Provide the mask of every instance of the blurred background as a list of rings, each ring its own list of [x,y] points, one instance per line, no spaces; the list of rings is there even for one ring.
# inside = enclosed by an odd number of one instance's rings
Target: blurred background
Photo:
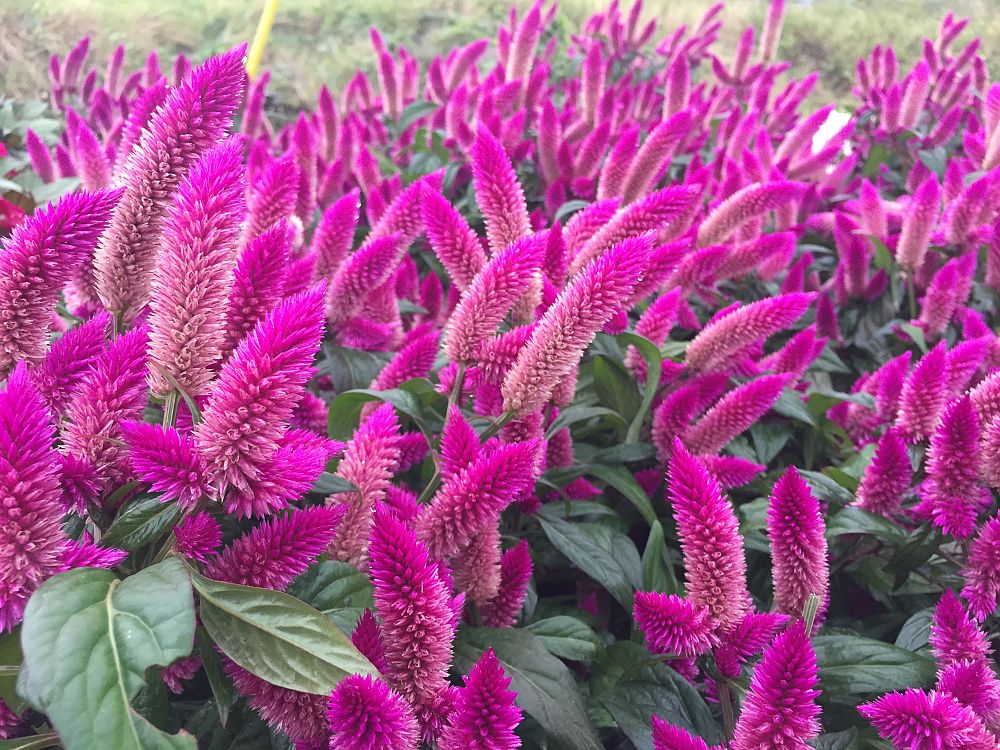
[[[196,61],[252,37],[264,0],[0,0],[0,96],[36,100],[48,94],[47,62],[52,52],[62,55],[83,36],[91,36],[91,60],[103,60],[119,44],[124,44],[134,66],[153,48],[168,60],[181,51]],[[510,0],[282,0],[262,65],[273,72],[269,91],[291,109],[313,99],[321,83],[341,86],[358,67],[372,73],[375,67],[366,29],[376,24],[391,45],[404,45],[422,61],[472,39],[492,35],[509,8]],[[941,18],[949,9],[972,20],[960,41],[981,35],[986,60],[995,61],[994,78],[1000,71],[1000,0],[789,0],[779,57],[793,61],[792,75],[817,70],[823,75],[813,100],[847,102],[856,60],[878,42],[892,41],[904,62],[916,58],[923,36],[934,37]],[[708,0],[646,0],[644,16],[659,20],[657,39],[679,24],[695,22],[711,4]],[[768,0],[729,0],[724,15],[724,30],[716,49],[724,58],[745,26],[752,22],[760,30]],[[560,1],[561,34],[572,34],[586,17],[606,4],[605,0],[564,0]],[[520,9],[528,7],[531,0],[516,0]]]

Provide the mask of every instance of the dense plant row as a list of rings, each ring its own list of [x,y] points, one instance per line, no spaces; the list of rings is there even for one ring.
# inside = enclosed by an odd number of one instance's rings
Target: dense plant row
[[[952,15],[911,66],[884,45],[858,63],[855,111],[830,133],[832,106],[807,111],[816,76],[785,82],[778,53],[784,3],[774,0],[759,38],[748,28],[730,61],[713,53],[722,6],[662,38],[640,8],[611,6],[566,41],[553,34],[555,6],[514,11],[497,35],[439,56],[426,68],[372,31],[379,80],[358,73],[338,98],[323,88],[315,109],[282,126],[268,118],[266,73],[246,85],[243,47],[194,66],[181,56],[165,71],[154,53],[134,72],[121,51],[94,68],[86,40],[50,66],[54,120],[32,106],[5,104],[0,312],[0,706],[0,747],[7,748],[582,748],[997,748],[1000,692],[990,640],[1000,589],[1000,526],[992,490],[1000,488],[1000,343],[990,327],[1000,286],[1000,88]]]

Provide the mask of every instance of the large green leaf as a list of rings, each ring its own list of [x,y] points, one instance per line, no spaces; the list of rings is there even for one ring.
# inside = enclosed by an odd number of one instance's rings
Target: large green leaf
[[[601,404],[615,411],[627,422],[631,422],[639,410],[641,401],[635,381],[629,374],[622,365],[602,355],[598,355],[591,360],[592,366],[594,386]]]
[[[856,696],[900,690],[910,687],[928,687],[933,683],[935,675],[934,662],[926,656],[877,640],[852,635],[822,635],[814,638],[813,643],[820,669],[821,684],[827,697],[834,700],[850,700],[849,696]]]
[[[626,536],[606,526],[593,523],[570,523],[558,517],[558,503],[543,508],[537,516],[544,532],[553,545],[581,570],[605,587],[626,610],[631,612],[634,590],[642,585],[642,564],[634,543]]]
[[[60,747],[62,743],[57,733],[46,733],[43,734],[7,740],[0,740],[0,750],[42,750],[43,748]]]
[[[523,629],[463,628],[459,632],[455,645],[455,669],[466,674],[489,647],[493,649],[511,680],[511,688],[517,692],[517,704],[543,727],[550,739],[566,750],[601,750],[601,745],[585,710],[581,694],[570,672],[562,662],[550,654],[539,637]]]
[[[373,608],[373,590],[370,578],[348,563],[330,560],[313,566],[294,581],[288,589],[288,593],[305,602],[332,619],[337,626],[346,632],[352,630],[364,608]]]
[[[651,525],[656,522],[657,517],[650,500],[646,493],[634,478],[633,474],[620,465],[616,466],[607,465],[602,463],[595,463],[588,468],[587,473],[601,480],[615,488],[631,502],[643,517],[647,524]]]
[[[366,403],[380,401],[391,403],[396,409],[412,418],[421,427],[423,422],[420,403],[414,395],[402,389],[395,389],[383,391],[367,389],[355,389],[339,395],[330,406],[328,414],[328,432],[330,437],[341,440],[351,439],[358,425],[361,413]]]
[[[22,636],[25,665],[18,687],[22,696],[50,718],[65,747],[86,749],[105,747],[120,750],[194,750],[196,741],[189,735],[169,735],[156,728],[133,708],[131,701],[143,686],[145,670],[154,666],[165,666],[191,653],[196,626],[190,581],[183,565],[178,559],[169,559],[121,581],[111,571],[83,568],[58,575],[45,582],[33,595],[26,608]]]
[[[721,742],[721,733],[708,707],[695,688],[676,672],[657,660],[640,644],[629,641],[620,641],[610,646],[596,663],[591,692],[609,712],[620,728],[639,750],[652,750],[650,723],[654,714],[672,723],[683,727],[710,743]]]
[[[199,611],[205,628],[222,651],[238,665],[270,683],[301,692],[327,695],[340,680],[353,673],[377,674],[377,670],[355,648],[348,637],[320,612],[291,595],[281,592],[214,581],[192,572],[192,581],[200,599]]]
[[[634,346],[646,363],[646,381],[644,385],[642,400],[627,433],[627,442],[636,442],[639,438],[640,431],[646,415],[649,411],[658,388],[662,372],[662,355],[654,343],[639,335],[627,332],[617,335],[619,340]]]
[[[370,385],[376,376],[392,357],[390,352],[369,352],[354,348],[331,345],[325,345],[323,349],[323,354],[318,363],[318,372],[331,376],[334,392],[340,393],[357,388],[364,388]]]
[[[136,500],[120,513],[102,540],[102,546],[117,547],[133,551],[152,541],[173,527],[180,518],[181,512],[176,502],[162,502],[160,496],[146,496]]]
[[[826,536],[831,539],[844,535],[856,534],[871,535],[898,544],[905,542],[907,534],[905,529],[888,519],[853,506],[843,508],[829,519],[827,526]]]
[[[599,637],[588,625],[574,617],[559,615],[531,623],[525,628],[540,638],[549,652],[565,659],[584,662],[592,661],[603,646]]]

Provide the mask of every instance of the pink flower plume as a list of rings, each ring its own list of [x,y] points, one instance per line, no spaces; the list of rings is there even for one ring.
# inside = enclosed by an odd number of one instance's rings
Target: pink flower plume
[[[969,603],[970,612],[978,619],[982,620],[990,616],[996,611],[1000,594],[1000,519],[994,517],[980,527],[970,547],[966,566],[963,572],[965,583],[961,594]]]
[[[803,183],[787,181],[755,183],[739,190],[720,204],[707,215],[698,228],[697,245],[703,247],[722,243],[744,224],[770,211],[781,208],[803,196],[807,186]]]
[[[533,568],[527,541],[523,540],[502,554],[500,566],[500,583],[497,595],[481,607],[481,614],[485,627],[512,627],[520,616]]]
[[[163,373],[168,373],[190,397],[207,395],[225,336],[225,312],[229,301],[235,255],[244,208],[240,143],[231,139],[207,152],[193,167],[181,182],[164,221],[162,249],[158,256],[155,276],[152,281],[149,320],[150,327],[149,382],[154,395],[165,396],[174,389]]]
[[[654,592],[636,592],[633,609],[633,619],[646,636],[649,649],[653,652],[688,657],[700,656],[719,643],[716,633],[717,625],[707,608],[692,601],[681,597]]]
[[[819,597],[821,613],[825,609],[829,586],[829,570],[824,522],[819,503],[793,466],[774,485],[768,509],[768,534],[770,539],[775,603],[779,611],[802,618],[806,603],[811,595]]]
[[[463,292],[469,288],[486,263],[486,256],[477,236],[466,221],[443,195],[428,189],[424,194],[421,210],[428,242],[431,248],[459,290]]]
[[[865,469],[857,490],[857,499],[855,504],[866,511],[887,517],[891,517],[899,512],[902,506],[903,494],[909,486],[912,474],[912,470],[905,442],[897,429],[891,427],[879,440],[873,458]]]
[[[175,428],[142,422],[125,421],[120,426],[122,437],[128,446],[132,466],[137,476],[143,481],[149,483],[153,492],[160,492],[162,501],[178,500],[179,506],[193,508],[206,490],[204,470],[190,434],[178,432]]]
[[[501,144],[486,127],[480,127],[470,155],[477,201],[484,216],[491,253],[496,254],[514,242],[527,236],[530,232],[530,223],[523,191],[509,157]]]
[[[506,411],[522,415],[537,411],[549,400],[559,383],[575,369],[585,349],[605,324],[629,302],[634,288],[641,278],[651,244],[649,234],[623,241],[594,261],[572,280],[542,317],[505,378],[501,388]]]
[[[673,509],[684,558],[686,588],[691,602],[705,608],[723,630],[741,621],[748,607],[745,557],[737,520],[731,504],[723,497],[715,480],[698,460],[686,450],[679,441],[675,441],[674,449],[667,476],[667,492]]]
[[[55,429],[46,405],[31,383],[25,365],[19,365],[7,379],[6,388],[0,392],[0,479],[0,619],[0,632],[7,632],[20,621],[29,596],[45,579],[59,571],[67,541],[61,526],[64,510],[60,485],[60,457],[54,448]]]
[[[773,406],[789,382],[788,375],[766,375],[746,383],[730,391],[689,429],[683,437],[684,442],[692,452],[699,455],[717,453],[735,437],[750,427]]]
[[[369,675],[352,675],[339,682],[330,697],[326,715],[331,734],[329,746],[332,750],[415,750],[419,736],[417,723],[412,711],[403,698],[382,681]]]
[[[70,194],[40,210],[18,225],[0,248],[0,317],[5,321],[0,330],[0,376],[7,376],[18,361],[24,360],[33,365],[45,357],[52,317],[59,294],[78,266],[88,261],[94,244],[109,222],[120,191],[103,191]]]
[[[488,649],[464,679],[465,684],[457,693],[450,723],[443,731],[439,741],[440,750],[464,750],[468,748],[488,748],[492,750],[516,750],[522,743],[514,732],[521,719],[521,711],[514,703],[517,693],[509,688],[511,679],[505,675],[503,668],[492,649]]]

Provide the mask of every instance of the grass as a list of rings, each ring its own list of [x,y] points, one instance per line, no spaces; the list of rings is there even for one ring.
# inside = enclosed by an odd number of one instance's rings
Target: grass
[[[0,85],[0,94],[21,98],[42,98],[48,90],[47,59],[53,53],[63,54],[83,35],[90,35],[94,60],[103,61],[116,45],[125,43],[131,63],[137,66],[150,49],[158,49],[164,59],[181,52],[198,59],[251,38],[264,0],[37,0],[22,2],[0,0]],[[322,83],[340,87],[358,67],[372,72],[372,55],[367,36],[368,26],[377,25],[391,44],[404,44],[422,60],[469,40],[493,34],[508,10],[507,0],[282,0],[262,66],[272,70],[272,88],[281,101],[295,108],[309,103]],[[994,0],[956,0],[948,4],[930,0],[790,0],[780,54],[793,62],[793,76],[819,69],[823,77],[818,99],[846,101],[856,59],[878,42],[892,41],[905,61],[919,54],[921,37],[935,35],[939,20],[949,7],[972,18],[971,29],[983,37],[986,60],[996,60],[1000,51],[1000,14],[987,11]],[[661,33],[696,20],[709,5],[708,0],[647,0],[645,14],[658,19]],[[734,0],[726,5],[724,34],[718,47],[724,58],[747,23],[761,24],[767,0]],[[604,0],[563,0],[560,13],[568,31],[574,30],[591,13],[605,5]]]

